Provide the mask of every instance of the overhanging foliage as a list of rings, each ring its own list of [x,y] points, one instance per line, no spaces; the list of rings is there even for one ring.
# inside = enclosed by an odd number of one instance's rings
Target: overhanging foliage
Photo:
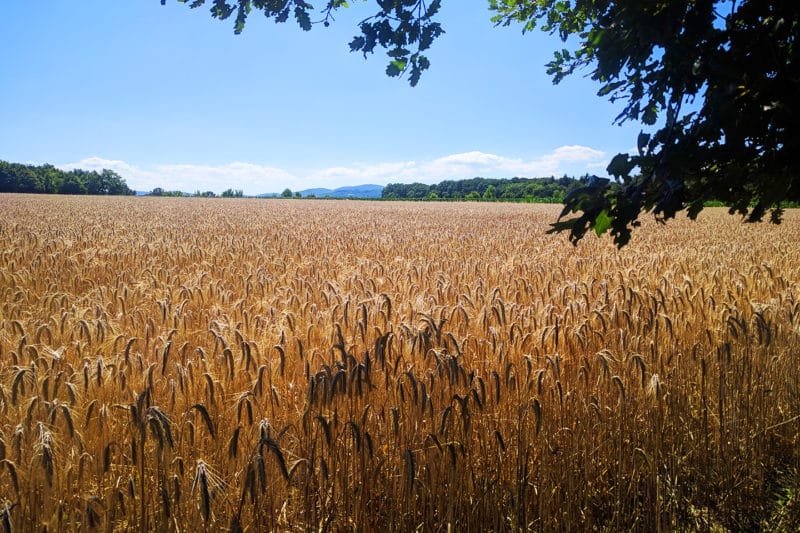
[[[551,231],[567,231],[575,244],[591,229],[600,234],[609,231],[619,247],[627,243],[641,213],[652,212],[663,222],[685,209],[693,219],[710,199],[724,202],[749,221],[760,221],[769,210],[771,222],[781,222],[781,201],[800,201],[800,104],[800,56],[800,2],[794,0],[488,0],[497,25],[521,24],[524,32],[538,28],[559,36],[566,44],[546,67],[555,84],[577,71],[587,70],[600,85],[598,95],[625,104],[616,122],[639,121],[647,129],[638,135],[635,152],[615,155],[607,169],[610,178],[598,178],[565,198],[565,209]],[[359,24],[360,34],[352,39],[349,49],[367,54],[383,47],[389,57],[388,76],[407,74],[413,87],[430,64],[424,53],[444,31],[435,19],[442,0],[375,0],[378,10]],[[280,23],[293,16],[301,28],[308,31],[315,22],[328,26],[336,10],[350,6],[345,0],[328,0],[315,19],[312,4],[299,0],[210,0],[212,17],[224,19],[235,16],[235,33],[242,32],[247,16],[254,8]],[[186,2],[193,8],[206,4],[206,0]]]

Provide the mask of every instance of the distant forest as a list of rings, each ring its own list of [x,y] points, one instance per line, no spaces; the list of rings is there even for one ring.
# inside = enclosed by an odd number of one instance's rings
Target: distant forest
[[[0,160],[0,192],[35,193],[51,194],[128,195],[134,194],[133,190],[129,188],[124,179],[112,170],[104,169],[100,172],[77,169],[69,171],[65,171],[48,164],[36,166],[9,162]]]
[[[383,188],[380,198],[386,200],[460,200],[544,202],[559,203],[572,190],[588,183],[589,175],[573,178],[565,175],[560,177],[493,179],[478,177],[460,180],[448,180],[432,185],[417,183],[406,184],[390,183]],[[132,195],[136,192],[129,188],[124,179],[112,170],[104,169],[100,172],[77,169],[65,171],[48,164],[38,165],[28,165],[0,160],[0,192],[90,195]],[[181,196],[185,194],[178,191],[170,192],[157,187],[149,194],[155,196]],[[242,191],[229,189],[222,193],[222,197],[243,197]],[[203,193],[198,191],[195,196],[216,196],[210,191]],[[290,198],[293,194],[287,188],[281,196]]]
[[[589,175],[577,179],[566,176],[559,178],[550,177],[542,178],[530,178],[492,179],[478,177],[464,180],[448,180],[432,185],[417,183],[407,184],[391,183],[384,187],[381,198],[388,200],[398,199],[421,200],[453,200],[520,201],[561,202],[565,195],[574,189],[588,183]]]

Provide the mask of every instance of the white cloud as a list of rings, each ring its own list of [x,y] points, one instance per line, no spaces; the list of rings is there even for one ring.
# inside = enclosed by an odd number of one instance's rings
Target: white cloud
[[[112,170],[124,178],[129,187],[139,190],[151,190],[156,187],[165,187],[164,183],[155,172],[145,170],[139,167],[120,160],[111,160],[98,157],[90,157],[79,161],[65,164],[58,166],[65,170],[79,169],[100,171],[104,169]]]
[[[479,175],[485,177],[535,177],[566,173],[575,173],[577,168],[585,169],[587,165],[595,162],[606,154],[602,151],[584,146],[575,145],[559,147],[549,154],[528,160],[507,157],[475,151],[452,155],[436,159],[424,168],[425,173],[444,176],[452,179],[473,177]]]
[[[350,166],[329,168],[315,172],[304,180],[319,186],[333,187],[346,184],[402,182],[414,182],[434,183],[446,179],[463,179],[479,176],[492,178],[509,177],[536,177],[565,174],[578,175],[607,165],[604,159],[605,152],[593,148],[575,145],[559,147],[550,153],[533,159],[511,158],[495,154],[476,151],[453,154],[426,161],[413,161],[375,164],[354,164]]]
[[[122,176],[131,188],[142,191],[148,191],[158,187],[168,190],[178,190],[186,192],[205,191],[209,190],[219,193],[228,188],[241,189],[247,194],[279,191],[286,187],[295,188],[301,184],[299,179],[286,170],[268,166],[239,162],[235,162],[224,165],[160,164],[147,169],[121,161],[90,157],[77,162],[60,166],[65,169],[81,168],[88,170],[99,170],[105,168],[113,170]]]
[[[562,174],[577,175],[603,168],[607,163],[604,152],[590,147],[574,145],[558,147],[549,153],[530,159],[512,158],[496,154],[474,151],[452,154],[426,161],[408,161],[373,163],[354,163],[350,165],[322,168],[303,175],[282,168],[243,162],[234,162],[223,165],[163,164],[145,168],[122,161],[92,157],[61,166],[66,169],[79,168],[90,170],[110,169],[120,174],[132,188],[139,190],[151,190],[156,187],[189,192],[210,190],[218,193],[228,188],[243,189],[246,195],[281,191],[286,187],[295,190],[317,187],[333,188],[345,185],[355,185],[368,183],[383,184],[391,182],[414,182],[433,183],[447,179],[464,179],[478,176],[492,178],[557,176]]]
[[[296,177],[287,171],[282,169],[268,166],[239,162],[235,162],[226,165],[216,166],[192,165],[188,164],[170,165],[159,165],[155,167],[156,173],[164,177],[164,181],[170,184],[168,188],[172,189],[177,188],[189,192],[210,190],[218,192],[228,188],[241,189],[248,194],[255,194],[274,191],[279,186],[281,191],[284,187],[296,188],[298,181]],[[179,188],[172,184],[180,184]],[[273,188],[264,189],[268,185]]]
[[[136,168],[123,161],[117,160],[110,160],[97,157],[89,157],[78,162],[61,165],[61,168],[65,170],[70,170],[78,168],[89,171],[94,170],[99,171],[103,169],[109,169],[121,174],[130,174],[136,171]]]

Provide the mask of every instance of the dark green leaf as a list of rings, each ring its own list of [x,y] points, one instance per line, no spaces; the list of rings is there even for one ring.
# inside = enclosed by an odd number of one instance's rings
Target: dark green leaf
[[[386,69],[386,74],[392,77],[398,76],[405,70],[407,63],[406,61],[398,60],[394,60],[389,63]]]
[[[644,150],[647,146],[650,141],[650,135],[642,132],[638,135],[637,142],[637,148],[640,155],[644,155]]]
[[[635,165],[627,154],[617,154],[612,159],[607,168],[607,171],[612,175],[619,179],[621,179],[628,176],[630,172]]]
[[[595,233],[599,236],[606,232],[609,228],[613,220],[608,214],[608,211],[604,209],[597,216],[594,221],[594,229]]]
[[[311,22],[310,17],[308,13],[304,8],[297,4],[294,11],[295,17],[299,26],[305,31],[309,31],[311,28]]]

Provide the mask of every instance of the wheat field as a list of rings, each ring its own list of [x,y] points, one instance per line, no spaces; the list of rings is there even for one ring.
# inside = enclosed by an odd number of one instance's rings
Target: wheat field
[[[680,218],[663,226],[648,217],[623,251],[592,235],[573,248],[564,236],[545,235],[560,206],[468,203],[428,203],[170,198],[103,198],[0,195],[0,519],[6,531],[672,531],[795,531],[800,524],[800,212],[788,211],[783,225],[748,225],[718,209],[705,210],[696,223]]]

